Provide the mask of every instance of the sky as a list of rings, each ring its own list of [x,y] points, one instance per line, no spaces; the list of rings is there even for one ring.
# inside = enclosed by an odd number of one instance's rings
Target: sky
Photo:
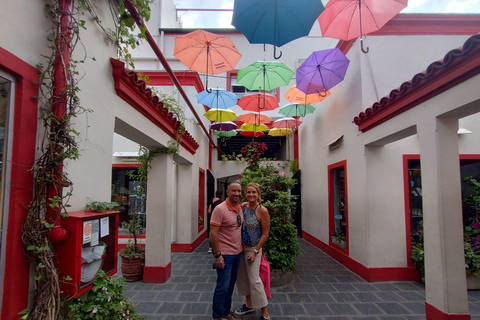
[[[401,13],[480,13],[480,0],[409,0],[408,6]],[[183,27],[188,28],[227,28],[231,27],[231,12],[220,13],[184,12],[178,12],[183,15]],[[234,0],[174,0],[175,5],[179,8],[212,8],[233,9]],[[322,0],[325,6],[328,0]]]

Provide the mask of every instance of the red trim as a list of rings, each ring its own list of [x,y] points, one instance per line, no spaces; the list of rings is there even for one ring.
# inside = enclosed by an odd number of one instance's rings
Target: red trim
[[[299,143],[298,132],[298,128],[294,133],[294,159],[298,161],[299,159]]]
[[[205,218],[206,220],[205,213],[205,187],[206,183],[205,178],[205,172],[206,171],[201,168],[199,168],[199,180],[198,187],[199,185],[198,196],[198,216],[203,218],[202,219],[202,223],[198,225],[198,233],[199,233],[204,229],[205,225]]]
[[[143,273],[143,282],[146,283],[165,283],[171,276],[172,263],[170,261],[167,265],[163,266],[144,266]]]
[[[379,30],[368,35],[370,36],[407,35],[472,35],[477,33],[480,29],[480,19],[478,19],[478,15],[472,14],[429,14],[407,13],[400,13],[388,22]]]
[[[302,237],[313,245],[319,248],[326,253],[352,271],[367,281],[371,282],[390,281],[419,281],[421,278],[421,274],[413,267],[376,267],[370,268],[362,264],[348,256],[345,251],[333,245],[328,245],[304,231],[302,231]]]
[[[426,318],[428,320],[470,320],[472,315],[468,314],[451,314],[443,312],[427,302],[425,302]]]
[[[480,160],[480,154],[462,154],[458,157],[460,157],[460,160]]]
[[[138,168],[142,166],[141,164],[112,164],[112,168],[115,169],[134,169]]]
[[[344,182],[345,186],[345,197],[346,235],[346,249],[337,248],[347,254],[345,255],[349,255],[349,234],[348,211],[348,195],[347,172],[347,161],[343,160],[328,166],[328,189],[329,221],[329,245],[337,247],[336,245],[332,243],[330,235],[335,231],[334,202],[334,188],[332,170],[342,167],[344,168],[344,172],[345,180]]]
[[[197,248],[198,248],[203,241],[207,238],[207,233],[206,231],[200,235],[192,244],[180,244],[172,243],[171,246],[171,252],[183,252],[188,253],[192,252]]]
[[[34,98],[38,93],[38,70],[11,53],[0,47],[0,69],[8,73],[16,79],[14,109],[13,130],[11,169],[11,177],[8,212],[3,213],[8,216],[8,224],[5,248],[9,248],[5,252],[5,271],[0,280],[3,284],[3,297],[0,318],[5,319],[18,319],[17,313],[28,307],[30,272],[30,267],[23,252],[22,234],[21,229],[25,216],[25,206],[32,201],[32,176],[29,171],[35,160],[35,152],[37,125],[37,115],[38,101]]]
[[[148,88],[143,80],[139,79],[136,73],[125,68],[125,64],[115,59],[110,59],[113,69],[113,75],[115,83],[116,94],[128,103],[158,127],[174,139],[177,135],[175,131],[181,123],[174,116],[163,104],[156,95],[153,94],[150,88]],[[199,145],[187,130],[181,137],[181,145],[192,154],[195,154]]]
[[[354,118],[353,122],[357,125],[360,131],[365,132],[398,115],[422,103],[457,85],[480,73],[480,34],[476,34],[468,39],[464,44],[463,47],[449,51],[442,60],[431,63],[425,71],[417,74],[409,81],[405,82],[397,89],[391,91],[389,95],[377,102]]]
[[[353,45],[356,40],[357,39],[353,39],[347,41],[341,40],[337,43],[336,48],[340,49],[340,51],[346,55],[347,53]]]
[[[414,261],[411,258],[411,227],[410,204],[410,190],[409,186],[408,163],[409,160],[420,160],[420,155],[416,154],[414,155],[403,155],[403,168],[404,190],[404,199],[405,221],[406,243],[406,251],[407,265],[410,267],[415,267]]]

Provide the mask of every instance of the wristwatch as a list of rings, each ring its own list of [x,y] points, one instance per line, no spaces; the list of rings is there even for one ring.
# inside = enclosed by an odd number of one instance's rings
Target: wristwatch
[[[214,258],[217,258],[223,255],[220,253],[216,254],[218,255],[214,255]]]
[[[256,248],[253,250],[257,255],[259,252],[260,251],[256,249]]]

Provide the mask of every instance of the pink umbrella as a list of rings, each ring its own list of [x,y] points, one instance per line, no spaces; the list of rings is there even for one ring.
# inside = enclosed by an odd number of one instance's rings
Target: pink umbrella
[[[287,128],[289,129],[294,128],[299,126],[302,122],[294,118],[290,117],[285,117],[274,121],[272,125],[272,127],[279,128]]]
[[[368,53],[368,49],[363,49],[363,35],[379,30],[391,19],[408,5],[408,0],[330,0],[325,7],[325,9],[318,18],[322,32],[323,37],[331,37],[347,41],[356,38],[361,37],[361,48],[364,53]]]
[[[237,105],[241,107],[244,110],[250,111],[273,110],[279,107],[278,101],[275,95],[264,93],[259,93],[246,95],[238,100]]]

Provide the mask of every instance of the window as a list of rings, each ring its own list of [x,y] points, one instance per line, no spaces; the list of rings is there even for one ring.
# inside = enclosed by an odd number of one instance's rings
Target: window
[[[339,249],[348,251],[348,206],[346,170],[346,161],[341,161],[328,167],[328,175],[329,211],[329,217],[330,245],[336,246]]]

